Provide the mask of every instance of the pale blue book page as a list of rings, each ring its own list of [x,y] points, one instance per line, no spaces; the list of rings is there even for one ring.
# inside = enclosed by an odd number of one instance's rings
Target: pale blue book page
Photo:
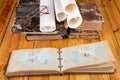
[[[33,70],[54,70],[59,71],[58,64],[59,66],[59,62],[57,58],[59,57],[58,52],[57,54],[58,50],[59,49],[53,48],[42,48],[38,49],[33,49],[19,50],[13,51],[13,53],[11,55],[10,60],[9,62],[7,71],[10,72],[20,71]]]
[[[78,45],[78,46],[69,47],[61,49],[62,52],[61,57],[63,58],[62,61],[63,68],[62,68],[63,70],[76,67],[89,66],[94,65],[101,64],[109,62],[114,62],[115,60],[113,55],[107,42],[105,41],[100,42],[87,44]]]

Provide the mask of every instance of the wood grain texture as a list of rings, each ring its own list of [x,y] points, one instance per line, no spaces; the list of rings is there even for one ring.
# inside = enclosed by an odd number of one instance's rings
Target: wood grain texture
[[[120,48],[120,30],[116,32],[114,32],[115,36],[116,39],[119,45]]]
[[[18,44],[17,42],[18,45],[17,49],[30,49],[34,48],[33,44],[34,46],[34,42],[30,42],[26,41],[25,36],[23,33],[21,36],[20,34],[20,38]],[[27,76],[23,77],[17,77],[9,78],[9,80],[29,80],[29,77]]]
[[[114,1],[117,8],[120,14],[120,0],[112,0]]]
[[[3,1],[6,2],[4,4],[1,2],[0,6],[1,5],[3,4],[3,6],[1,11],[0,12],[0,45],[1,45],[6,32],[6,30],[8,26],[9,22],[11,18],[11,16],[13,12],[14,8],[15,10],[16,0],[7,0]]]
[[[103,3],[103,7],[104,7],[107,13],[107,15],[110,21],[110,23],[112,26],[112,28],[114,32],[119,30],[120,26],[120,23],[118,19],[120,19],[120,15],[118,10],[113,0],[102,0],[101,2]],[[116,17],[115,18],[115,16],[116,16]]]
[[[1,0],[0,3],[1,4],[0,7],[0,13],[1,13],[5,5],[7,0]]]
[[[119,80],[120,78],[118,75],[119,75],[119,72],[117,72],[119,69],[119,65],[120,67],[119,63],[120,59],[118,52],[119,54],[120,52],[118,49],[120,48],[115,37],[115,34],[113,33],[112,26],[110,23],[109,19],[107,15],[108,14],[104,6],[104,3],[100,2],[103,0],[96,2],[100,5],[98,6],[102,6],[100,8],[103,14],[105,21],[105,23],[103,27],[105,29],[100,32],[101,36],[101,40],[107,40],[113,52],[116,59],[116,69],[117,69],[116,73],[109,75],[110,80]]]
[[[120,80],[120,29],[120,25],[119,20],[120,14],[119,7],[120,3],[119,2],[120,0],[77,0],[75,1],[86,2],[95,2],[97,3],[102,14],[104,18],[105,22],[103,26],[103,30],[99,31],[100,35],[100,39],[82,39],[84,38],[78,39],[67,39],[63,40],[47,41],[27,41],[24,34],[12,34],[10,33],[11,27],[13,23],[15,15],[15,13],[12,13],[13,6],[15,6],[16,1],[14,0],[1,0],[0,3],[0,41],[1,44],[0,49],[0,80]],[[6,64],[11,51],[13,50],[20,49],[37,48],[50,47],[54,47],[60,49],[64,47],[72,46],[77,45],[88,43],[97,42],[103,40],[107,40],[114,55],[116,59],[116,72],[113,74],[66,74],[61,76],[59,75],[55,75],[37,76],[32,76],[16,77],[8,78],[4,77],[4,73]],[[1,3],[6,2],[3,4]],[[8,26],[7,24],[8,22]]]

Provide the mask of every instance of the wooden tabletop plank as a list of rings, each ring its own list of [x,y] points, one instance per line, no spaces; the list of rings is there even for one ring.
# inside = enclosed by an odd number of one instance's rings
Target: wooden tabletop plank
[[[16,49],[18,46],[18,44],[17,44],[19,41],[19,36],[21,35],[17,34],[13,35],[10,33],[11,27],[12,23],[13,25],[13,20],[11,20],[7,29],[6,28],[6,32],[2,43],[0,47],[0,60],[4,62],[5,66],[7,62],[6,62],[8,58],[11,51]],[[12,17],[13,19],[14,15],[13,13]]]
[[[12,23],[13,25],[13,21],[12,19],[9,23],[8,28],[7,27],[6,32],[4,38],[0,47],[0,62],[1,60],[4,64],[1,66],[3,67],[1,72],[0,70],[0,80],[7,80],[9,79],[4,76],[5,68],[7,64],[7,61],[9,56],[12,51],[17,49],[19,41],[19,36],[21,35],[17,34],[13,35],[10,33],[11,27]],[[13,13],[12,18],[14,18],[14,14]]]
[[[120,13],[119,13],[115,4],[113,1],[114,0],[102,0],[101,2],[103,3],[103,7],[104,7],[107,13],[107,15],[110,21],[111,26],[114,32],[118,30],[119,30],[120,26],[120,21],[117,19],[120,19]]]
[[[7,0],[1,0],[0,3],[0,15],[5,6]]]
[[[75,0],[78,2],[89,2],[89,0]]]
[[[4,37],[6,32],[5,32],[8,26],[8,24],[11,18],[11,13],[12,15],[14,8],[15,10],[16,0],[6,0],[6,4],[7,5],[3,6],[3,9],[0,14],[0,46],[2,43],[2,41]]]
[[[120,74],[120,55],[120,37],[119,35],[120,31],[114,32],[113,34],[113,28],[111,27],[115,26],[119,27],[119,23],[115,21],[114,22],[110,22],[113,20],[117,20],[119,19],[113,17],[117,17],[114,13],[111,12],[109,13],[111,7],[106,3],[109,1],[105,0],[104,1],[105,1],[105,5],[103,1],[104,0],[78,0],[76,1],[89,2],[96,2],[98,4],[99,8],[102,13],[103,16],[105,20],[105,22],[103,26],[103,30],[99,31],[100,33],[100,39],[67,39],[63,40],[49,41],[28,41],[25,39],[25,35],[13,34],[10,33],[11,26],[12,26],[15,14],[13,14],[8,26],[7,27],[6,29],[2,28],[7,26],[5,24],[5,22],[1,23],[0,29],[5,30],[4,33],[3,30],[1,35],[0,33],[0,36],[4,34],[5,35],[2,41],[0,48],[0,62],[1,60],[0,67],[2,62],[4,63],[3,66],[3,67],[5,67],[7,62],[8,56],[10,55],[9,53],[13,50],[20,49],[37,48],[50,47],[54,47],[60,49],[64,47],[72,46],[77,45],[88,43],[99,42],[97,41],[107,40],[109,44],[114,56],[115,56],[116,60],[116,72],[113,74],[67,74],[60,76],[61,75],[56,75],[38,76],[33,76],[17,77],[9,78],[9,80],[119,80],[120,78],[119,74]],[[0,72],[0,80],[8,80],[8,78],[4,77],[3,72],[4,74],[5,68],[4,68]],[[110,2],[110,6],[111,4],[112,8],[115,8],[115,4],[114,6],[113,2]],[[4,20],[0,19],[0,21],[6,21],[5,16],[3,16]],[[9,13],[5,12],[5,13],[7,17]],[[112,14],[114,14],[114,16],[112,16],[109,15]],[[11,2],[12,5],[12,0],[10,0]],[[112,18],[111,19],[110,21],[110,17]],[[6,1],[8,0],[4,0]],[[108,0],[110,1],[112,0]],[[117,14],[118,16],[118,13]]]
[[[120,48],[120,30],[116,32],[114,32],[115,36],[116,39],[119,45]]]
[[[120,0],[113,0],[115,3],[120,14]]]
[[[21,36],[20,34],[20,39],[18,43],[16,44],[18,44],[18,48],[16,49],[33,49],[34,47],[34,42],[28,42],[26,39],[24,34],[22,34]],[[29,77],[28,76],[24,76],[22,77],[14,77],[8,79],[10,80],[29,80]]]
[[[100,31],[100,38],[101,38],[101,40],[107,40],[109,42],[110,46],[114,46],[114,48],[113,47],[111,48],[114,54],[114,56],[119,53],[118,51],[116,52],[117,49],[115,49],[115,47],[118,47],[118,45],[117,42],[114,41],[115,39],[113,32],[112,32],[112,28],[110,24],[108,17],[104,7],[103,7],[104,6],[103,3],[102,4],[100,0],[95,0],[95,1],[98,4],[99,8],[103,15],[103,16],[105,20],[105,24],[104,23],[103,30],[102,31]],[[115,74],[110,74],[110,77],[108,77],[108,75],[106,75],[106,77],[104,77],[105,78],[105,80],[117,80],[117,77],[119,80],[120,78],[118,77],[119,72],[116,73]],[[119,62],[119,58],[117,58]],[[118,67],[117,67],[117,70],[118,70]],[[118,63],[117,64],[119,66]],[[111,75],[113,75],[111,76]],[[115,76],[113,77],[113,76]],[[117,55],[118,56],[118,55]],[[114,78],[114,79],[113,79]]]
[[[120,65],[119,64],[120,59],[119,55],[120,56],[119,52],[120,53],[119,49],[118,51],[119,47],[119,46],[114,36],[114,34],[112,30],[112,28],[110,24],[109,20],[107,16],[107,14],[104,7],[103,8],[104,4],[99,1],[97,3],[99,4],[100,8],[101,11],[105,20],[105,24],[103,25],[103,29],[104,30],[100,31],[101,36],[101,40],[107,40],[109,44],[114,56],[115,56],[116,60],[116,70],[117,70],[114,74],[110,74],[110,80],[115,80],[120,79],[120,77],[118,76],[120,72],[119,73],[120,69],[119,70]]]

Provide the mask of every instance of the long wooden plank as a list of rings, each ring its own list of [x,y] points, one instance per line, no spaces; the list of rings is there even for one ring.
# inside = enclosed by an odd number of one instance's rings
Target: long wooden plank
[[[106,25],[110,24],[108,17],[106,17],[106,12],[105,9],[103,8],[103,5],[100,0],[90,0],[90,1],[93,1],[97,3],[101,12],[102,12],[104,18],[105,17],[105,24],[104,23],[103,30],[102,31],[99,31],[103,33],[100,33],[100,40],[107,40],[108,41],[112,39],[110,36],[111,36],[111,34],[107,34],[107,33],[110,33],[110,31],[109,31],[109,27],[111,28],[111,26],[109,25],[109,26]],[[110,78],[108,74],[103,74],[102,75],[101,74],[97,76],[100,78],[100,80],[110,80]],[[91,79],[94,80],[97,79],[97,77],[96,74],[91,76]],[[107,19],[107,22],[106,22],[106,19]],[[106,33],[106,36],[105,33]],[[104,39],[103,38],[104,37]],[[109,37],[107,38],[107,37]],[[107,28],[107,29],[106,29]],[[111,29],[112,30],[112,29]],[[112,32],[113,33],[113,32]],[[114,80],[114,79],[113,80]]]
[[[89,0],[75,0],[78,2],[89,2]]]
[[[2,43],[1,44],[0,49],[3,51],[0,51],[0,57],[4,55],[5,54],[1,54],[5,51],[1,49],[8,48],[5,46],[9,46],[7,45],[8,43],[7,42],[11,43],[9,42],[12,37],[10,36],[15,36],[10,33],[11,26],[13,23],[13,19],[11,19],[11,20],[8,25],[8,29],[7,27],[4,38]],[[14,18],[15,16],[14,17],[15,11],[11,17],[12,18]],[[14,45],[13,44],[13,46],[14,46]]]
[[[28,45],[27,41],[23,38],[25,38],[25,36],[21,36],[20,41],[19,40],[19,36],[21,35],[17,34],[12,34],[10,33],[11,27],[12,26],[15,14],[13,14],[13,15],[10,21],[11,21],[8,27],[8,30],[6,31],[7,33],[6,32],[5,37],[2,44],[1,49],[3,52],[2,58],[7,59],[10,52],[12,52],[12,50],[16,49],[27,48],[25,47],[30,47],[30,45]],[[25,79],[23,80],[28,80],[28,77],[16,77],[12,78],[9,78],[9,80],[20,80]],[[4,76],[1,78],[4,80],[6,80],[6,78],[4,78]],[[4,69],[1,73],[3,76]],[[5,61],[7,60],[4,60],[4,63],[7,63]]]
[[[118,31],[120,28],[120,24],[119,20],[120,18],[120,14],[117,9],[115,3],[114,4],[113,0],[102,0],[101,2],[103,3],[103,7],[104,7],[107,13],[107,15],[110,21],[110,23],[112,26],[113,31]],[[111,10],[112,10],[112,11],[111,12]]]
[[[6,62],[7,58],[5,58],[9,56],[9,53],[7,53],[12,51],[12,49],[16,49],[17,46],[17,44],[19,40],[19,34],[15,34],[15,35],[13,35],[10,33],[11,26],[13,22],[13,20],[11,20],[7,29],[2,43],[0,48],[0,59],[3,59],[3,62],[5,60]],[[13,19],[14,15],[12,16]],[[5,56],[7,56],[5,57]]]
[[[95,74],[91,75],[91,80],[110,80],[109,75],[103,74]]]
[[[108,19],[106,8],[105,10],[104,5],[101,1],[103,0],[99,1],[97,0],[98,5],[99,4],[101,12],[102,11],[104,19],[105,19],[105,23],[103,27],[103,29],[104,30],[100,31],[101,36],[101,40],[107,40],[110,46],[114,56],[115,56],[116,60],[116,70],[117,70],[114,74],[110,74],[110,80],[116,80],[120,79],[120,76],[117,76],[120,74],[119,70],[120,71],[119,67],[120,67],[119,63],[120,59],[119,55],[120,56],[119,52],[120,54],[119,48],[120,50],[120,47],[119,47],[117,42],[114,36],[114,34],[112,30],[112,26],[110,24],[109,17]]]
[[[119,45],[120,48],[120,30],[116,32],[114,32],[114,33],[117,41]]]
[[[115,3],[120,14],[120,0],[113,0]]]
[[[6,2],[6,6],[5,4],[4,8],[0,14],[0,46],[2,42],[5,34],[6,29],[8,26],[8,24],[11,18],[11,15],[14,9],[16,4],[16,0],[9,0]]]
[[[7,0],[1,0],[0,3],[0,15],[5,6]]]
[[[10,33],[11,25],[13,24],[14,14],[13,14],[10,21],[7,29],[6,28],[6,32],[2,43],[0,47],[0,61],[3,63],[1,68],[3,69],[1,70],[0,71],[0,80],[5,80],[9,79],[4,76],[5,68],[7,64],[7,61],[9,56],[12,51],[13,50],[14,50],[18,47],[19,37],[21,35],[17,34],[13,35]],[[1,65],[1,64],[0,63],[0,65]]]
[[[23,33],[20,37],[19,43],[18,44],[18,48],[16,49],[32,49],[34,44],[34,42],[29,42],[25,39],[25,35]],[[14,77],[8,79],[10,80],[29,80],[29,77],[28,76],[24,76],[22,77]]]

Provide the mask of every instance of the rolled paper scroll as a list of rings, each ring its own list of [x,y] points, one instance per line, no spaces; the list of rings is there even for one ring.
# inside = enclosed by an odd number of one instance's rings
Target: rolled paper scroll
[[[67,16],[64,10],[60,0],[54,0],[54,4],[55,8],[56,18],[58,22],[64,21],[67,17]]]
[[[74,0],[63,0],[65,1],[61,0],[60,1],[66,14],[68,14],[68,15],[72,13],[76,10],[76,1]]]
[[[67,20],[68,26],[71,28],[75,28],[79,27],[82,23],[83,20],[79,10],[76,4],[76,9],[73,13],[68,15]]]
[[[55,18],[54,11],[54,6],[53,2],[54,4],[53,0],[41,0],[40,3],[40,31],[43,32],[51,32],[55,30],[56,30]]]
[[[69,27],[72,28],[76,28],[80,26],[82,22],[82,20],[83,20],[77,5],[75,0],[65,0],[63,1],[61,0],[62,5],[65,12],[68,16],[67,17],[67,22]]]

